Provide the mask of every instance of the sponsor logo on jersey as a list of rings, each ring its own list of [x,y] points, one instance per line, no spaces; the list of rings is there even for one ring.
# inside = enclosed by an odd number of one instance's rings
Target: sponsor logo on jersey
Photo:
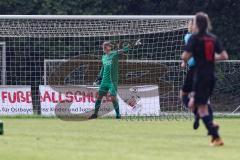
[[[111,62],[113,61],[109,60],[104,64],[107,65],[111,65],[113,63]]]

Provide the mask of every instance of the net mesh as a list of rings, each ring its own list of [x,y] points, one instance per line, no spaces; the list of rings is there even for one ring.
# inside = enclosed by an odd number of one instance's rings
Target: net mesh
[[[119,87],[128,85],[132,86],[157,85],[158,87],[158,91],[161,111],[182,111],[181,104],[179,97],[179,92],[181,88],[183,82],[185,70],[181,69],[180,65],[180,61],[176,61],[168,60],[167,61],[155,60],[151,61],[147,60],[120,60],[119,79]],[[54,59],[56,60],[45,60],[44,84],[49,85],[70,85],[74,84],[81,85],[92,85],[92,83],[96,78],[101,66],[101,60],[86,60],[80,59],[67,60],[59,59],[61,60]],[[144,104],[147,106],[153,104]]]
[[[187,31],[186,24],[192,17],[176,18],[169,16],[169,18],[147,19],[138,18],[132,19],[111,18],[105,19],[73,19],[0,19],[0,42],[6,42],[6,75],[5,79],[7,85],[31,85],[34,110],[40,114],[39,89],[39,85],[91,85],[99,72],[102,53],[101,44],[105,41],[111,41],[115,49],[120,49],[125,45],[131,46],[128,54],[122,57],[120,61],[120,78],[119,85],[157,85],[159,89],[159,96],[161,111],[182,111],[181,103],[178,98],[180,89],[183,82],[186,70],[181,69],[178,61],[183,50],[184,45],[183,38]],[[239,72],[236,71],[239,63],[223,63],[218,68],[218,76],[222,79],[217,83],[216,96],[211,100],[222,107],[219,111],[231,111],[239,105],[237,98],[239,91],[239,79],[237,79]],[[221,97],[225,94],[232,94],[230,100],[223,105]],[[132,45],[140,39],[142,44],[137,46]],[[223,88],[223,83],[227,83],[226,88]],[[227,77],[231,78],[231,81],[227,81]],[[231,67],[235,68],[235,72],[232,71]],[[226,72],[227,76],[223,76]],[[235,81],[230,83],[233,79]]]
[[[231,61],[220,62],[216,64],[216,73],[217,81],[213,97],[212,95],[211,101],[213,105],[215,111],[224,113],[225,112],[229,113],[238,114],[240,113],[240,64],[240,60],[229,60]]]

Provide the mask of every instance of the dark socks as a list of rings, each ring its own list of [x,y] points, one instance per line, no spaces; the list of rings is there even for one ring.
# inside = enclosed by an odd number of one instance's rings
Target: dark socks
[[[196,107],[193,111],[195,121],[194,119],[194,123],[193,128],[196,129],[199,127],[199,121],[200,117],[198,113],[198,109]],[[189,99],[188,95],[183,95],[182,98],[182,100],[186,108],[188,108],[188,104],[190,99]]]
[[[97,99],[95,103],[95,107],[94,114],[96,114],[97,115],[100,107],[101,105],[101,100]]]
[[[210,104],[208,104],[208,109],[209,115],[211,119],[212,122],[213,120],[213,111]]]
[[[188,108],[188,103],[190,99],[189,99],[188,95],[183,95],[182,97],[182,101],[186,108]]]
[[[218,130],[217,129],[214,125],[212,119],[210,115],[205,115],[207,116],[202,117],[203,122],[207,129],[209,133],[209,134],[213,136],[213,138],[219,138]]]
[[[195,129],[195,130],[199,128],[199,122],[200,116],[199,116],[197,108],[196,107],[193,111],[194,117],[193,129]]]
[[[198,109],[196,107],[193,111],[193,113],[195,117],[195,118],[199,119],[200,118],[198,113]]]
[[[210,104],[208,104],[208,110],[211,122],[212,120],[213,122],[213,111]],[[200,118],[199,113],[198,115],[198,110],[196,107],[193,112],[194,115],[196,120],[199,120]]]
[[[117,102],[116,100],[112,102],[116,113],[116,116],[119,117],[120,116],[119,107],[118,100]]]

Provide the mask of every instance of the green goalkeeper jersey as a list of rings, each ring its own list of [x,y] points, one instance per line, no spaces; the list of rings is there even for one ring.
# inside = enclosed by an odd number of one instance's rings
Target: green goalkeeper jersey
[[[102,66],[101,70],[100,75],[102,78],[102,83],[107,84],[114,83],[112,84],[117,84],[118,82],[118,73],[119,63],[118,65],[119,56],[118,51],[112,51],[108,54],[104,54],[102,57]]]
[[[124,49],[118,50],[117,51],[115,50],[112,51],[108,54],[104,53],[104,55],[102,57],[102,67],[100,73],[100,77],[102,77],[102,84],[108,84],[113,83],[115,85],[119,84],[118,83],[118,74],[119,66],[118,62],[119,58],[119,54],[123,53],[127,53],[129,51],[129,47],[127,46],[126,46],[122,48]]]

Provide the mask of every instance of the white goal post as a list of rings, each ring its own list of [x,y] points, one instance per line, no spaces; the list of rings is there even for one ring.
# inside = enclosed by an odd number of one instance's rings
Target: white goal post
[[[0,53],[1,53],[0,57],[1,59],[0,58],[1,70],[1,85],[5,85],[6,83],[6,43],[4,42],[0,42],[0,48],[1,46]]]
[[[163,19],[168,19],[166,20],[173,19],[193,19],[194,17],[194,15],[0,15],[0,19],[33,19],[56,20],[61,20],[65,19],[70,20],[84,20],[82,19],[91,20],[97,20],[95,19],[104,20],[120,20],[118,19],[127,20],[135,20],[133,19],[140,20],[149,20],[158,19],[156,20]]]

